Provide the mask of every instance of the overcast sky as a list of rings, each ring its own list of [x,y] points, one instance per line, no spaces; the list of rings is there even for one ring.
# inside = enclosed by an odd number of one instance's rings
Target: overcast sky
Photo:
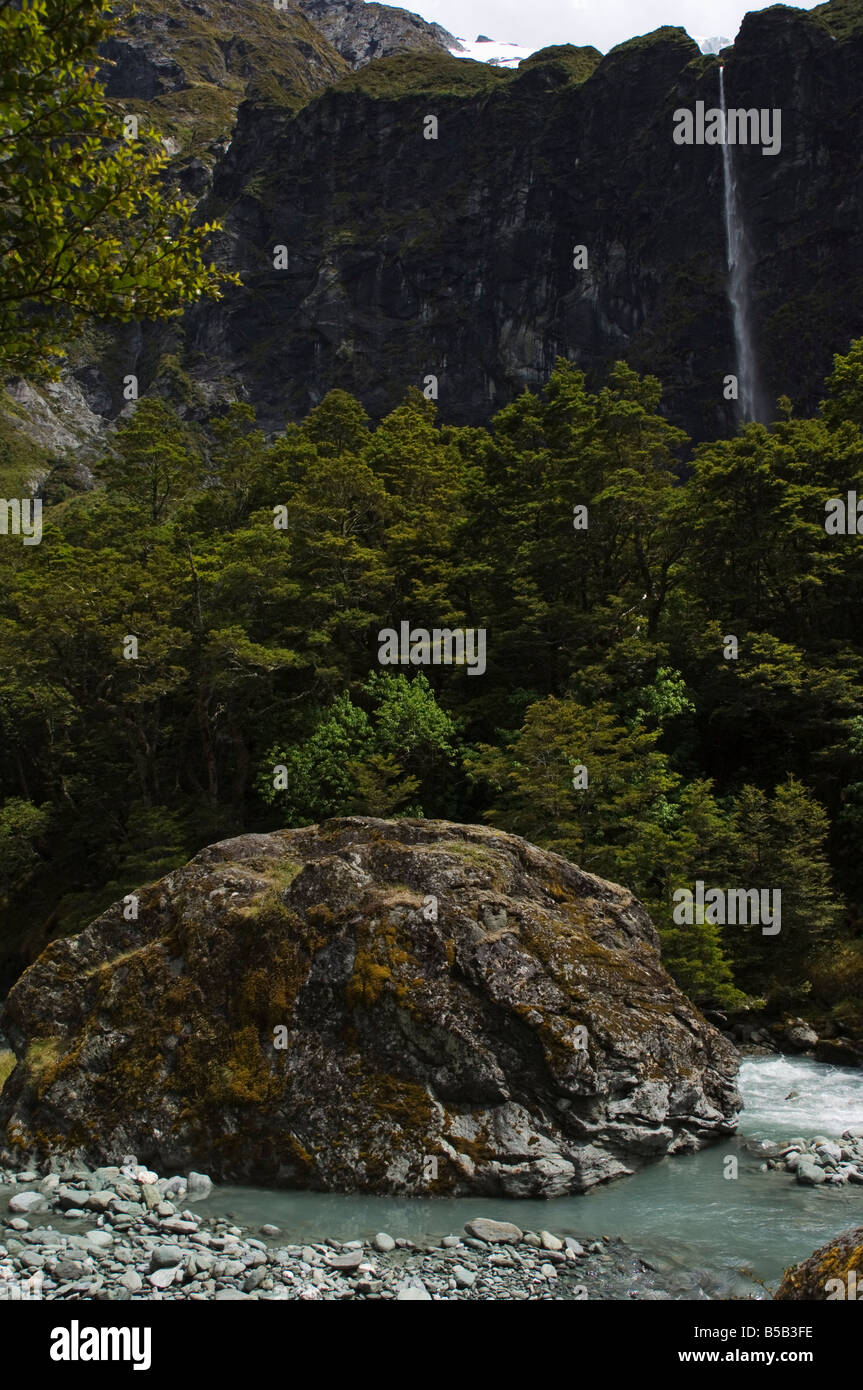
[[[418,0],[401,0],[402,6],[442,24],[458,37],[473,40],[481,33],[498,40],[533,47],[566,42],[594,46],[604,52],[618,43],[665,25],[683,26],[692,35],[707,37],[718,35],[734,38],[746,11],[769,8],[755,0],[640,0]],[[800,0],[794,8],[811,9],[822,0]]]

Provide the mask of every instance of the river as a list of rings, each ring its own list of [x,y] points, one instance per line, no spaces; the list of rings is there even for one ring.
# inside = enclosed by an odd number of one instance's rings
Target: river
[[[195,1209],[213,1215],[230,1212],[241,1225],[277,1224],[291,1241],[364,1238],[378,1231],[414,1239],[460,1233],[465,1221],[480,1214],[511,1220],[527,1229],[545,1229],[578,1237],[621,1236],[637,1253],[661,1269],[706,1270],[703,1284],[715,1295],[753,1292],[753,1282],[774,1286],[785,1269],[849,1226],[863,1224],[863,1186],[806,1188],[784,1171],[760,1172],[761,1159],[746,1148],[743,1140],[781,1141],[820,1134],[835,1138],[850,1126],[863,1126],[863,1071],[828,1066],[803,1059],[780,1056],[745,1058],[738,1082],[745,1105],[736,1137],[695,1154],[665,1159],[635,1174],[578,1196],[549,1201],[464,1198],[394,1198],[221,1187]],[[726,1179],[724,1159],[731,1154],[738,1159],[738,1177]],[[784,1099],[794,1089],[797,1099]]]

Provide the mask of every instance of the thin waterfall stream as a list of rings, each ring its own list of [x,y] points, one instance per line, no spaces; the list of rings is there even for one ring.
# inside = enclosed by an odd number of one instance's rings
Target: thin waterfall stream
[[[751,321],[751,305],[750,282],[751,259],[741,208],[741,201],[728,134],[728,125],[724,75],[724,67],[719,67],[719,83],[723,138],[722,145],[724,208],[728,274],[728,291],[732,312],[736,360],[735,369],[738,381],[738,413],[743,422],[759,418],[759,390],[757,378],[757,365]]]

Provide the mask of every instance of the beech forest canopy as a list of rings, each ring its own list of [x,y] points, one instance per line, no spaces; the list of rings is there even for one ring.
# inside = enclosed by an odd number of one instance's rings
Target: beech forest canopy
[[[825,525],[828,500],[863,492],[863,340],[837,358],[816,417],[801,419],[781,400],[776,421],[696,448],[660,415],[660,382],[619,362],[598,391],[562,358],[540,394],[525,392],[484,427],[440,426],[432,403],[413,387],[375,429],[357,399],[337,390],[275,440],[264,435],[249,404],[223,404],[207,415],[178,368],[171,400],[145,396],[119,424],[86,492],[69,460],[58,460],[44,484],[41,544],[8,534],[0,547],[0,853],[5,983],[51,935],[79,930],[106,906],[218,838],[354,813],[493,822],[630,888],[646,903],[661,934],[664,960],[684,989],[701,1004],[735,1008],[753,1000],[862,1026],[863,639],[856,614],[863,599],[863,550],[857,537]],[[675,923],[672,893],[695,884],[782,889],[782,934],[772,939],[753,926]],[[418,628],[485,629],[488,667],[474,680],[462,665],[380,666],[378,634],[405,621]],[[589,785],[575,786],[574,766],[588,768]]]

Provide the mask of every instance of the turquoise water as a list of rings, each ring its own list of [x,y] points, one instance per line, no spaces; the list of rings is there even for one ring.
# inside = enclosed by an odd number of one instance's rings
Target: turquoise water
[[[511,1220],[525,1229],[547,1229],[586,1240],[606,1235],[622,1237],[632,1249],[670,1277],[691,1273],[711,1296],[759,1293],[758,1285],[774,1288],[785,1269],[846,1228],[863,1225],[863,1186],[805,1188],[783,1171],[760,1172],[761,1159],[746,1146],[753,1141],[779,1141],[822,1134],[837,1138],[845,1128],[863,1126],[863,1072],[784,1056],[745,1059],[738,1082],[745,1104],[737,1136],[696,1154],[666,1159],[632,1176],[580,1195],[551,1201],[468,1198],[401,1198],[277,1191],[244,1187],[219,1187],[195,1209],[210,1216],[231,1213],[237,1223],[253,1229],[269,1222],[281,1228],[280,1244],[368,1238],[378,1231],[417,1240],[461,1233],[465,1222],[480,1214]],[[81,1231],[84,1224],[47,1212],[44,1221],[56,1228]],[[728,1156],[737,1158],[738,1178],[724,1177]],[[0,1190],[0,1210],[11,1192]]]
[[[822,1133],[836,1138],[848,1126],[863,1126],[863,1072],[785,1057],[744,1060],[738,1080],[745,1105],[738,1136],[694,1155],[666,1159],[634,1175],[579,1196],[550,1201],[467,1198],[403,1199],[221,1187],[196,1209],[213,1214],[232,1213],[239,1224],[257,1226],[269,1221],[280,1227],[286,1241],[367,1238],[379,1230],[414,1239],[460,1233],[465,1222],[480,1214],[512,1220],[526,1229],[544,1228],[578,1237],[620,1236],[637,1252],[659,1268],[708,1271],[706,1286],[716,1293],[753,1292],[753,1279],[773,1286],[786,1268],[847,1227],[863,1224],[863,1186],[817,1189],[800,1187],[791,1175],[779,1171],[759,1172],[760,1159],[745,1148],[742,1140],[783,1140]],[[738,1178],[724,1176],[726,1156],[738,1158]],[[784,1099],[792,1089],[799,1093],[797,1100]]]

